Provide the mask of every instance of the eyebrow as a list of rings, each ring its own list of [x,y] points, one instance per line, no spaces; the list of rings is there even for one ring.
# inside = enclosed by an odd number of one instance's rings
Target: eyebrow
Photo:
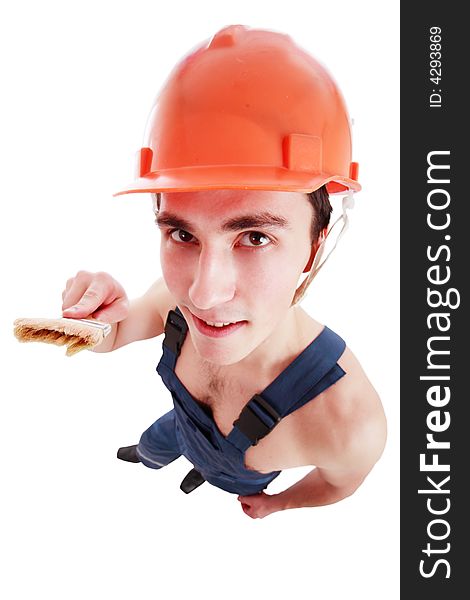
[[[239,231],[252,228],[278,228],[285,229],[289,228],[289,223],[284,217],[268,212],[262,212],[258,213],[242,215],[231,218],[223,222],[219,231],[228,232]],[[189,231],[194,228],[188,221],[178,216],[168,212],[163,212],[156,215],[156,222],[158,226],[166,226]]]

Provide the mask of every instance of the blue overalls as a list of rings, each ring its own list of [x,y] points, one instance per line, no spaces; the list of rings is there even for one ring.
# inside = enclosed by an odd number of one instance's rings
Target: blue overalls
[[[162,468],[183,454],[188,459],[208,482],[231,493],[249,495],[262,491],[281,471],[275,471],[265,474],[246,468],[244,463],[246,450],[268,434],[282,418],[303,406],[342,377],[346,373],[337,363],[345,348],[345,342],[326,326],[316,339],[304,349],[272,383],[259,394],[254,395],[244,407],[227,437],[223,436],[212,417],[191,395],[175,374],[175,365],[189,328],[180,311],[177,309],[168,313],[163,344],[163,354],[156,370],[173,396],[174,408],[160,418],[143,433],[137,448],[137,454],[143,464],[151,468]]]

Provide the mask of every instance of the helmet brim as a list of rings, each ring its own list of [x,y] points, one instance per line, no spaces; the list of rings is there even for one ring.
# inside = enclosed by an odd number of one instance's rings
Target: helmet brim
[[[268,191],[294,191],[302,193],[311,193],[326,184],[329,194],[343,193],[348,190],[356,192],[361,191],[361,185],[355,180],[341,176],[322,173],[315,173],[291,170],[277,167],[237,165],[235,166],[204,166],[167,169],[148,174],[121,188],[114,196],[135,193],[177,192],[210,190],[217,189],[263,190]]]

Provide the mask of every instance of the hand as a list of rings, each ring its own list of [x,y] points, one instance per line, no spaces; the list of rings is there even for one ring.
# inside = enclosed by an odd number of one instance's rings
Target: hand
[[[249,516],[254,519],[257,518],[263,518],[268,515],[281,509],[277,502],[277,495],[269,495],[263,492],[257,494],[245,496],[238,496],[238,499],[241,503],[243,511]]]
[[[79,271],[75,277],[69,279],[62,294],[62,313],[64,317],[81,319],[80,318],[92,317],[108,323],[116,323],[125,319],[129,312],[129,302],[123,287],[107,273],[101,272],[93,273],[85,271]]]

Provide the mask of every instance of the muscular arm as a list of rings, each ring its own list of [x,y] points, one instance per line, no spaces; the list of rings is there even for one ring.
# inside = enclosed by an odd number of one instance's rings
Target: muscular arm
[[[253,518],[261,518],[277,511],[295,508],[314,507],[335,503],[353,494],[361,484],[382,453],[386,436],[384,419],[380,419],[373,427],[369,422],[369,429],[373,439],[367,440],[363,438],[357,441],[356,448],[349,449],[338,462],[337,466],[328,468],[319,467],[315,468],[302,479],[287,489],[275,495],[260,494],[251,496],[238,496],[244,512]]]
[[[351,495],[361,484],[365,476],[350,477],[351,475],[344,477],[341,482],[331,483],[328,479],[328,473],[320,468],[315,468],[302,479],[282,492],[273,495],[261,494],[250,496],[239,496],[238,499],[241,503],[244,511],[253,518],[262,518],[274,512],[293,508],[314,507],[335,503]]]
[[[386,423],[383,411],[378,396],[372,390],[373,397],[369,403],[370,407],[370,414],[362,414],[361,419],[343,424],[344,430],[340,443],[336,444],[325,464],[314,469],[301,480],[286,490],[277,495],[276,500],[280,510],[292,508],[320,506],[337,502],[351,495],[357,490],[382,454],[386,437]]]
[[[380,400],[371,385],[367,392],[368,398],[349,399],[349,405],[357,407],[352,416],[349,410],[341,408],[334,417],[336,403],[343,407],[346,402],[341,393],[336,392],[336,398],[327,398],[326,402],[329,406],[327,422],[329,426],[321,452],[321,459],[318,463],[319,454],[318,447],[310,441],[314,438],[307,427],[303,445],[305,449],[305,464],[320,464],[297,483],[277,494],[271,496],[264,493],[256,495],[239,497],[243,510],[253,518],[261,518],[273,512],[294,508],[323,506],[337,502],[349,496],[355,492],[382,454],[386,437],[386,422]],[[327,438],[332,441],[328,446]]]
[[[356,478],[346,477],[345,480],[338,484],[333,484],[328,481],[328,473],[319,468],[315,468],[302,479],[292,486],[275,496],[276,500],[277,510],[283,510],[291,508],[311,507],[327,505],[337,502],[351,495],[361,484],[365,476]]]

